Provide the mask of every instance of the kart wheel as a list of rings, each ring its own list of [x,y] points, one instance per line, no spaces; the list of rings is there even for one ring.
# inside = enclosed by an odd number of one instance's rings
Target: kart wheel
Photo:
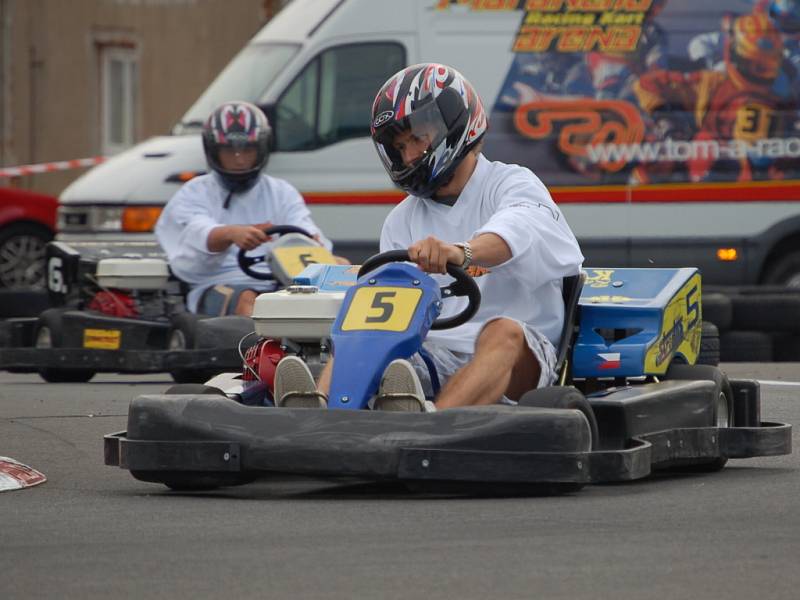
[[[196,334],[197,324],[200,320],[198,315],[186,312],[176,315],[172,320],[169,332],[167,349],[171,351],[191,350],[197,348]],[[183,369],[170,370],[170,374],[175,382],[180,384],[197,383],[205,381],[214,376],[217,372],[206,369]]]
[[[582,393],[572,386],[550,386],[529,391],[522,396],[519,401],[519,406],[577,410],[583,413],[588,422],[591,438],[591,450],[597,450],[599,442],[599,432],[596,418],[591,406]]]
[[[183,394],[202,395],[219,395],[227,397],[223,390],[216,387],[203,384],[193,383],[182,383],[184,384],[173,385],[164,392],[167,395],[179,395]]]
[[[585,484],[574,482],[513,483],[509,482],[474,482],[431,480],[407,480],[402,483],[410,493],[440,496],[483,497],[531,497],[563,495],[576,492],[583,488]]]
[[[42,313],[37,322],[34,337],[34,347],[44,349],[62,347],[63,337],[62,310],[50,309]],[[44,367],[37,371],[45,381],[55,383],[86,383],[95,375],[95,371],[87,369],[71,369]]]
[[[134,478],[143,481],[163,484],[174,491],[208,491],[223,487],[243,485],[253,481],[258,477],[252,473],[208,472],[166,471],[146,471],[132,470],[131,473]]]
[[[706,365],[717,366],[720,361],[720,350],[719,329],[712,323],[707,321],[703,321],[700,348],[696,363],[702,365]]]
[[[703,365],[689,365],[671,364],[664,378],[666,380],[690,380],[694,381],[703,380],[713,381],[715,385],[714,396],[715,400],[714,413],[715,427],[720,428],[732,427],[734,423],[733,402],[733,392],[727,377],[718,367]],[[711,472],[721,470],[728,461],[728,457],[722,456],[716,458],[684,466],[675,467],[674,470],[697,472]]]

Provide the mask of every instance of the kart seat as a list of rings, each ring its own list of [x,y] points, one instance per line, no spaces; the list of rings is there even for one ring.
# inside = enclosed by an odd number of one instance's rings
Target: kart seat
[[[579,329],[579,300],[586,277],[586,273],[582,271],[578,274],[564,277],[562,281],[562,295],[565,306],[564,321],[559,345],[557,349],[557,359],[555,369],[559,384],[563,385],[567,378],[569,366],[568,358]]]

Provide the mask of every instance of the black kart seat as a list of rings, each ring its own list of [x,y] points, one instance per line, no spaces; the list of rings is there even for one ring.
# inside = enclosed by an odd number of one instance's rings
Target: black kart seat
[[[578,274],[564,277],[562,281],[562,295],[565,307],[564,320],[559,345],[557,349],[557,358],[555,370],[558,376],[558,382],[563,385],[565,383],[569,364],[568,358],[579,329],[579,300],[586,277],[586,273],[582,271]]]

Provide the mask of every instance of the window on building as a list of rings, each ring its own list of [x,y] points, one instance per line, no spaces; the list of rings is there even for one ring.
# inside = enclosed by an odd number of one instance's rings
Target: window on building
[[[100,87],[101,107],[100,128],[102,152],[107,155],[117,153],[133,145],[136,141],[137,121],[136,117],[138,102],[138,73],[137,54],[134,48],[114,46],[100,46]]]
[[[402,45],[395,43],[368,43],[340,46],[326,50],[312,60],[290,86],[275,106],[276,148],[281,151],[294,151],[311,150],[351,138],[368,136],[371,106],[377,91],[387,78],[405,66],[405,53]]]

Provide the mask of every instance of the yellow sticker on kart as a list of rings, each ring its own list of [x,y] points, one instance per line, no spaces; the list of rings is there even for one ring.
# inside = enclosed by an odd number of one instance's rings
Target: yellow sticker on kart
[[[694,364],[699,353],[702,330],[701,297],[701,276],[695,273],[679,290],[668,303],[663,313],[661,328],[658,338],[647,351],[645,358],[644,373],[656,375],[665,373],[675,353],[683,354],[689,364]]]
[[[118,350],[121,345],[121,330],[93,329],[85,329],[83,333],[83,347],[89,349]]]
[[[273,249],[273,258],[279,263],[286,274],[292,278],[298,275],[310,264],[336,264],[335,258],[331,252],[324,247],[314,246],[287,246]]]
[[[415,288],[393,287],[377,286],[379,287],[362,287],[357,290],[350,304],[342,326],[342,331],[367,330],[375,330],[401,332],[407,330],[410,325],[417,307],[422,296],[422,290]]]

